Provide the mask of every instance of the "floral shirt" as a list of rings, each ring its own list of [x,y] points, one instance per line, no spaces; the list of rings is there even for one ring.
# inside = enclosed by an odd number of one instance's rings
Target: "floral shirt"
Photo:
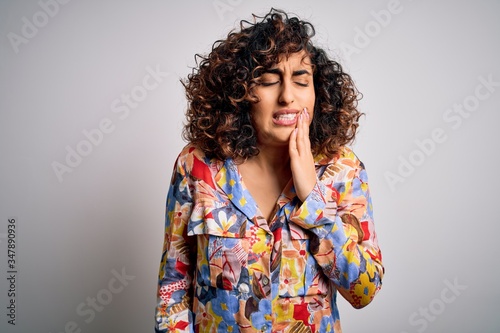
[[[266,221],[244,183],[234,161],[209,159],[197,148],[189,145],[180,153],[176,163],[167,200],[165,239],[159,274],[158,303],[156,310],[156,332],[342,332],[336,303],[337,291],[355,307],[360,308],[368,304],[381,287],[383,268],[372,217],[372,208],[365,168],[349,148],[345,148],[331,160],[318,155],[315,159],[317,178],[316,185],[304,202],[300,201],[294,191],[293,180],[289,181],[277,201],[271,221]]]

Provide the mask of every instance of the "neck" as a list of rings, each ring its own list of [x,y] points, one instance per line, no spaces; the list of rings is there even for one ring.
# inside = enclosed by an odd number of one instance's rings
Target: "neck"
[[[268,146],[264,147],[259,147],[259,154],[247,161],[259,167],[263,171],[270,171],[279,172],[290,169],[290,164],[289,166],[290,158],[288,148]]]

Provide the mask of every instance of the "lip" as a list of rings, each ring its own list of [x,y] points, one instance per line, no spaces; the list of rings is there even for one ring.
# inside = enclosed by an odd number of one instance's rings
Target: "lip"
[[[295,109],[283,109],[273,113],[273,122],[275,125],[284,126],[292,126],[296,124],[298,117],[298,115],[300,111]],[[280,116],[285,115],[290,115],[288,114],[292,114],[296,116],[291,119],[278,119]]]

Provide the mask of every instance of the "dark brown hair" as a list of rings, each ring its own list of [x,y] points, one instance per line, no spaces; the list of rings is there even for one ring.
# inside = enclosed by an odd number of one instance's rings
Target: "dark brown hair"
[[[259,79],[263,72],[279,62],[280,57],[303,51],[310,57],[314,72],[315,104],[313,120],[310,126],[311,147],[315,155],[322,154],[330,157],[343,146],[353,141],[355,137],[359,119],[362,114],[357,110],[357,103],[361,96],[349,75],[343,71],[340,64],[330,59],[324,50],[313,45],[311,39],[316,32],[310,23],[288,15],[283,11],[273,9],[263,17],[254,16],[254,22],[240,21],[240,32],[230,32],[226,39],[215,41],[208,56],[195,55],[198,67],[194,68],[184,84],[188,101],[187,122],[184,127],[183,136],[187,141],[200,148],[209,157],[213,157],[223,160],[230,158],[241,161],[258,154],[256,133],[251,120],[250,105],[258,100],[252,93],[253,87],[259,84]]]

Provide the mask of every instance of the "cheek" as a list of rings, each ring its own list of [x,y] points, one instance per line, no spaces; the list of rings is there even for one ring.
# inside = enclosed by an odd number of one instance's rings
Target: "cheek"
[[[308,104],[308,110],[310,114],[311,120],[312,118],[314,113],[315,101],[315,95],[314,90],[310,96],[309,100],[307,104]]]

